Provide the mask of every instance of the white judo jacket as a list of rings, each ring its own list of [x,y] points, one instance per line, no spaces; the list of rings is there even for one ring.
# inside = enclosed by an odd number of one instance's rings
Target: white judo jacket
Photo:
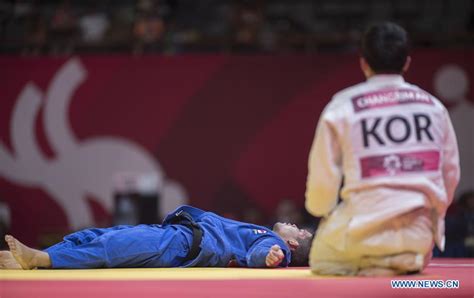
[[[315,216],[327,216],[337,208],[342,179],[344,181],[340,196],[344,202],[352,200],[351,204],[357,205],[360,197],[366,207],[360,208],[351,215],[350,222],[339,223],[340,227],[353,230],[364,229],[417,208],[424,206],[432,210],[435,227],[433,229],[435,241],[440,249],[444,249],[444,219],[447,208],[452,201],[460,176],[458,152],[456,137],[447,110],[435,97],[416,86],[408,83],[399,75],[375,75],[364,82],[338,92],[332,99],[321,114],[310,153],[308,165],[309,169],[306,188],[306,209]],[[333,241],[336,247],[338,240],[338,232],[334,232]]]

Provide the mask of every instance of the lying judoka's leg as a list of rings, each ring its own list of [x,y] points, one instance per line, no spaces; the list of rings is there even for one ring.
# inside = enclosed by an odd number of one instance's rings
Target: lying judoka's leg
[[[25,245],[10,235],[6,235],[5,240],[9,247],[10,251],[17,262],[21,265],[22,269],[32,269],[38,267],[42,267],[47,268],[51,267],[51,264],[49,256],[47,253],[31,248]]]
[[[171,227],[149,226],[144,225],[131,228],[118,230],[105,233],[89,242],[69,248],[67,247],[50,251],[48,251],[53,268],[100,268],[105,267],[109,268],[118,267],[169,267],[180,266],[179,261],[185,257],[189,248],[189,241],[178,228]]]
[[[107,253],[105,244],[110,237],[105,236],[111,235],[117,232],[133,228],[133,226],[119,226],[106,229],[88,229],[77,232],[65,237],[66,240],[43,251],[33,249],[23,244],[12,236],[8,235],[5,238],[12,254],[23,269],[32,269],[37,267],[48,268],[98,268],[103,267],[107,259]]]
[[[58,249],[69,248],[87,243],[100,236],[107,233],[119,230],[126,229],[133,227],[129,225],[121,225],[108,228],[94,228],[84,229],[70,234],[65,236],[62,242],[60,242],[50,247],[45,250],[46,252],[50,252]]]

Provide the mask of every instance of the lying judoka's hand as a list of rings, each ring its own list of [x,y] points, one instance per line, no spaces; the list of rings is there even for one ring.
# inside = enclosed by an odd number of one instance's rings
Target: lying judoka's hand
[[[279,265],[283,260],[284,258],[284,254],[280,247],[280,246],[275,244],[275,245],[272,246],[269,252],[266,257],[266,266],[269,267],[275,267]]]

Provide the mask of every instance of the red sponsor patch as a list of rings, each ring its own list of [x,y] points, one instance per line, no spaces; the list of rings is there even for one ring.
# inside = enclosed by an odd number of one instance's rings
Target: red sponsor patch
[[[419,151],[421,152],[402,153],[372,156],[361,158],[360,161],[362,172],[362,177],[367,178],[379,176],[394,176],[409,173],[431,171],[435,171],[439,169],[439,161],[440,155],[438,151]]]
[[[391,89],[387,90],[381,90],[356,96],[351,99],[355,113],[369,109],[387,107],[396,105],[417,103],[433,105],[433,101],[428,93],[420,90],[402,89]]]

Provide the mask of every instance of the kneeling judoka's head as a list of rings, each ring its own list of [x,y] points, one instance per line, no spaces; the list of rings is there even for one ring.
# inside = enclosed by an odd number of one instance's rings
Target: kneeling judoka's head
[[[286,243],[292,252],[291,261],[290,266],[308,266],[309,253],[312,241],[312,234],[306,230],[300,229],[294,224],[287,223],[283,223],[277,222],[273,227],[273,231],[281,237]]]

